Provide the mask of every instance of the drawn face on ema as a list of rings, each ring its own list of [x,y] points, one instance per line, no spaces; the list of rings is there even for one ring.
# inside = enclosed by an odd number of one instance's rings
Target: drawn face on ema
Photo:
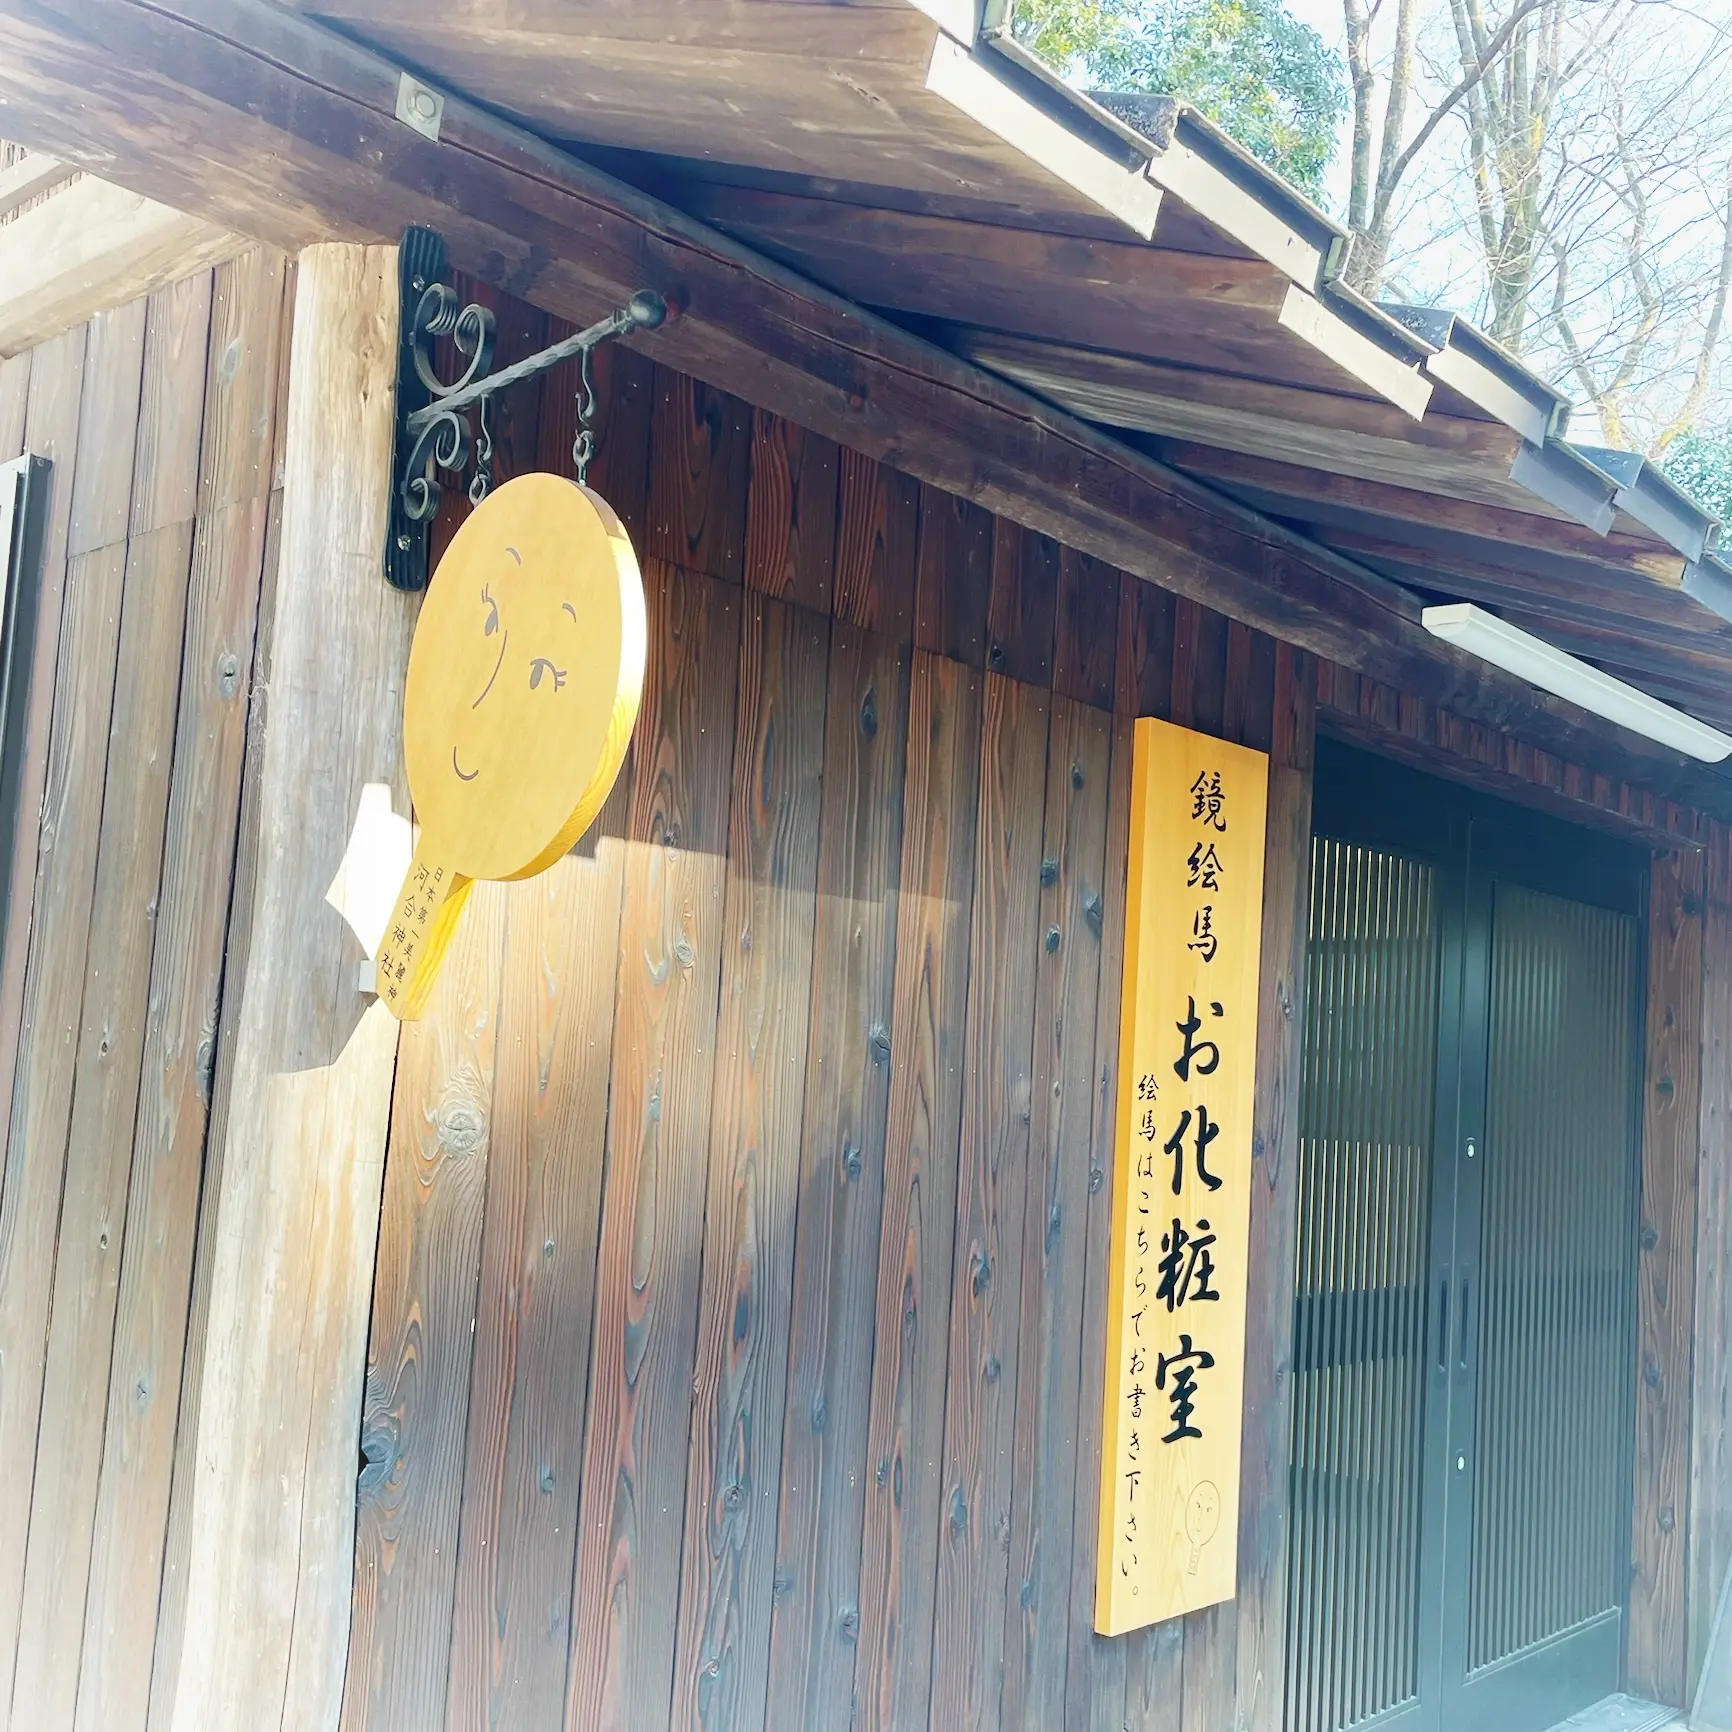
[[[405,699],[405,755],[416,814],[433,854],[467,877],[504,879],[537,872],[570,848],[599,808],[619,771],[641,693],[645,654],[644,602],[634,555],[616,516],[599,497],[558,476],[528,474],[492,492],[459,529],[429,586],[411,649]]]
[[[1221,1512],[1219,1490],[1213,1482],[1205,1480],[1198,1483],[1191,1493],[1186,1510],[1186,1532],[1193,1545],[1200,1547],[1208,1544],[1218,1530]]]

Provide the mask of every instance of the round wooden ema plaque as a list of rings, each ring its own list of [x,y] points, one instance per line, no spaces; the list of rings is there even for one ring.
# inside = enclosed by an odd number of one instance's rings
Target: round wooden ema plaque
[[[597,494],[559,476],[530,473],[491,492],[457,531],[428,588],[411,647],[405,694],[405,752],[410,790],[420,830],[412,863],[376,958],[378,996],[402,1019],[421,1014],[472,881],[519,879],[544,871],[569,851],[599,811],[619,773],[638,711],[646,657],[645,602],[636,557],[616,514]]]

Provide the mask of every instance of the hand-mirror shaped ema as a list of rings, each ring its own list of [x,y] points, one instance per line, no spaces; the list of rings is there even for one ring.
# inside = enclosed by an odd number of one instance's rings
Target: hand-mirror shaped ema
[[[411,647],[405,694],[405,751],[409,784],[420,832],[412,864],[376,958],[379,997],[402,1019],[421,1014],[472,881],[520,879],[543,871],[568,852],[598,812],[619,773],[638,711],[646,656],[645,606],[640,574],[629,539],[612,509],[588,488],[556,476],[530,473],[491,492],[457,531],[429,586]]]

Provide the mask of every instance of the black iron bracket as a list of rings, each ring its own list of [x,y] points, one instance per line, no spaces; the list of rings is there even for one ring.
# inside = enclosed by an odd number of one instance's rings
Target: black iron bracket
[[[435,471],[469,473],[468,496],[478,504],[492,486],[492,443],[486,407],[492,395],[574,358],[580,360],[579,430],[573,456],[580,481],[593,450],[595,401],[589,356],[598,345],[633,331],[658,328],[669,315],[662,296],[644,289],[604,319],[521,361],[494,372],[495,323],[492,311],[476,303],[465,304],[446,281],[446,246],[436,230],[411,226],[400,246],[400,323],[392,500],[383,562],[386,581],[400,590],[422,590],[428,582],[428,534],[442,497]],[[433,343],[450,336],[464,368],[456,380],[442,380],[434,368]]]

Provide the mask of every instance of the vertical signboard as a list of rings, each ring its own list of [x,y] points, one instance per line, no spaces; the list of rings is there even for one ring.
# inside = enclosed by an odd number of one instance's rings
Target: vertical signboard
[[[1254,1088],[1268,767],[1266,755],[1156,720],[1136,722],[1120,1042],[1095,1629],[1117,1635],[1231,1598],[1235,1594]]]

